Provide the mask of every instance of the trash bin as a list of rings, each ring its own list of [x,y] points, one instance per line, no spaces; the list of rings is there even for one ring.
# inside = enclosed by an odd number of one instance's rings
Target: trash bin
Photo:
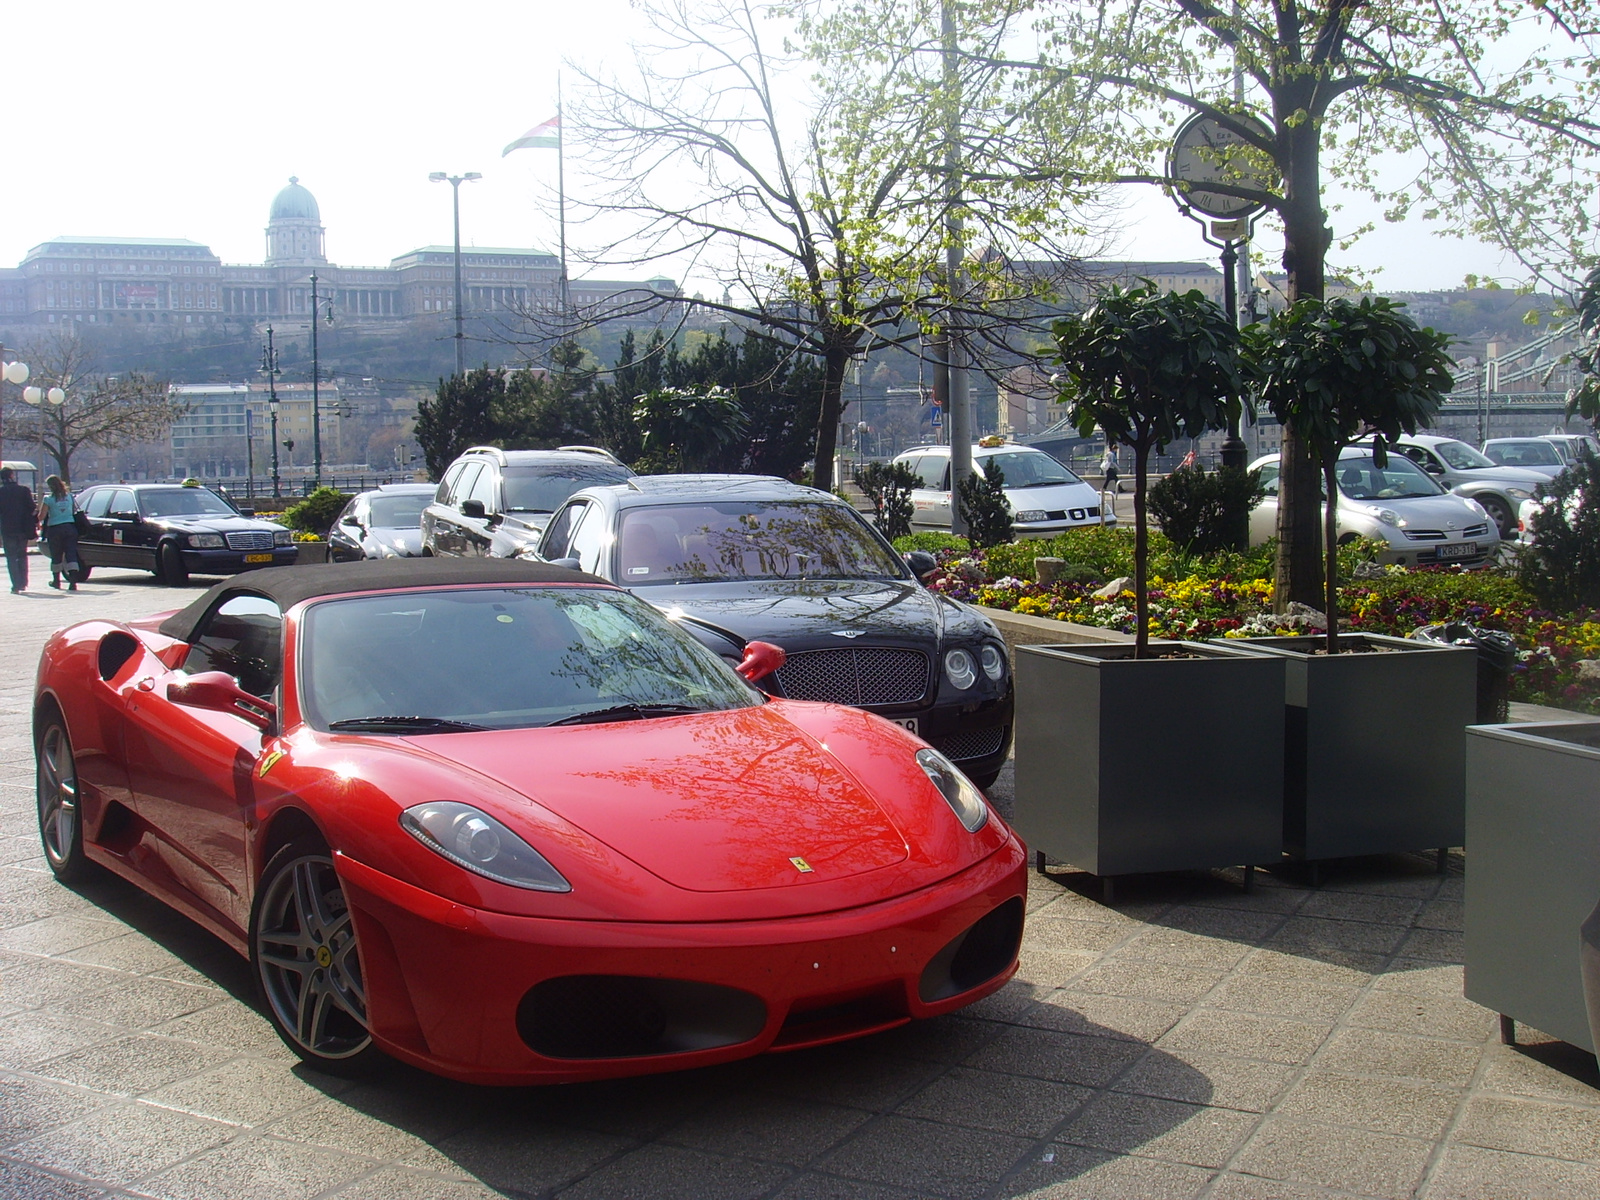
[[[1411,634],[1412,639],[1477,648],[1476,723],[1481,724],[1499,724],[1507,722],[1511,671],[1517,657],[1514,639],[1505,632],[1485,629],[1463,622],[1450,622],[1445,624],[1422,626]]]

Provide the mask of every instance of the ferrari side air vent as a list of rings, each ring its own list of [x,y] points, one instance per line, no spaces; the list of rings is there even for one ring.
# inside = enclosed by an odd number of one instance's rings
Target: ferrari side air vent
[[[1022,936],[1024,911],[1021,897],[1013,897],[991,911],[950,942],[929,962],[919,981],[919,996],[925,1004],[958,995],[984,983],[1006,970],[1017,956]]]
[[[517,1009],[517,1029],[524,1042],[540,1056],[562,1059],[602,1059],[673,1054],[739,1044],[757,1037],[766,1025],[767,1010],[762,999],[738,989],[701,982],[625,976],[590,975],[558,977],[536,985],[523,998]]]
[[[99,643],[97,659],[97,669],[102,680],[110,681],[136,653],[139,647],[138,641],[129,634],[120,631],[107,634]]]

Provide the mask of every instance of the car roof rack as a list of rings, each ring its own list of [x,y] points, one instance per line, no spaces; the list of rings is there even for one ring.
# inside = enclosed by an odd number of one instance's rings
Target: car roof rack
[[[619,465],[624,465],[618,457],[610,451],[601,447],[573,444],[575,445],[563,445],[558,447],[560,451],[591,454],[601,456]]]
[[[497,463],[502,466],[506,464],[505,451],[500,447],[484,445],[468,448],[463,454],[484,454],[494,458]]]

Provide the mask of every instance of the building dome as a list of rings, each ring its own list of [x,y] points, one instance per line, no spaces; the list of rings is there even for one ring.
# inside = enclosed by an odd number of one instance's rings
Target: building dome
[[[318,205],[312,193],[307,189],[299,185],[297,177],[291,177],[288,185],[275,196],[271,206],[269,220],[274,221],[282,219],[307,219],[320,222],[320,213]]]

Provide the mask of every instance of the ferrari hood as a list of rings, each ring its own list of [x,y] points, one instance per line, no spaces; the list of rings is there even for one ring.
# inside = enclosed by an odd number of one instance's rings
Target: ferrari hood
[[[775,705],[722,712],[561,728],[470,734],[450,737],[449,758],[518,792],[674,886],[695,892],[723,892],[792,887],[844,879],[903,862],[909,856],[906,838],[884,810],[822,744],[786,719]]]

